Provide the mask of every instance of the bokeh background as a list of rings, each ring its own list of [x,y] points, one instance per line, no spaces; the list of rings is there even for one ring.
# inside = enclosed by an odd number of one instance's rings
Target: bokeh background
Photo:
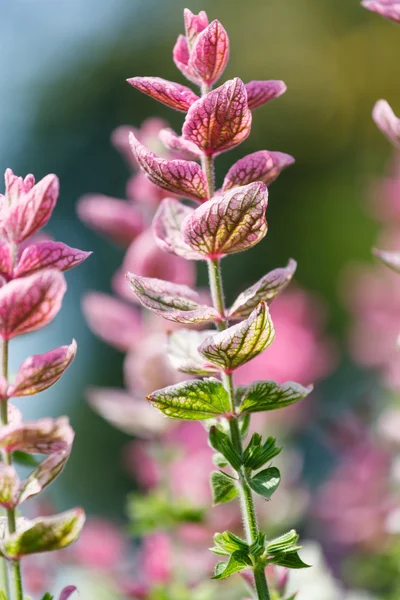
[[[182,28],[182,8],[207,11],[211,19],[218,18],[230,34],[231,58],[224,78],[283,79],[289,88],[286,95],[254,113],[252,134],[240,148],[217,159],[218,181],[236,158],[259,149],[279,150],[293,155],[297,161],[271,188],[268,216],[270,230],[266,240],[253,251],[231,258],[224,271],[228,299],[271,269],[294,257],[299,265],[295,280],[321,300],[327,317],[326,332],[335,340],[337,359],[330,375],[316,386],[318,398],[294,442],[304,461],[302,480],[313,490],[329,477],[336,460],[327,441],[331,433],[331,425],[352,410],[364,421],[374,422],[373,416],[390,394],[375,371],[362,367],[352,359],[347,338],[354,318],[344,302],[347,287],[351,285],[351,265],[358,262],[374,264],[370,249],[375,244],[380,226],[367,210],[373,181],[383,174],[393,151],[371,120],[371,110],[377,98],[387,98],[395,109],[400,109],[398,50],[400,37],[397,27],[360,8],[358,0],[167,0],[73,0],[54,2],[42,0],[15,0],[1,6],[0,67],[2,82],[0,106],[0,172],[10,165],[17,174],[32,172],[39,178],[52,171],[61,178],[61,195],[51,226],[51,234],[73,246],[93,251],[93,255],[83,266],[67,275],[69,284],[63,312],[48,329],[13,344],[11,358],[14,368],[30,353],[42,351],[76,337],[79,347],[78,357],[64,379],[54,389],[20,404],[27,416],[68,413],[76,430],[75,451],[64,474],[50,491],[51,499],[61,510],[78,503],[89,513],[125,523],[125,496],[135,485],[121,463],[121,450],[128,438],[103,421],[84,401],[87,385],[122,386],[122,355],[99,340],[88,330],[79,305],[86,290],[110,291],[110,280],[124,253],[85,227],[76,217],[76,202],[83,194],[96,192],[123,198],[129,169],[109,141],[114,128],[125,123],[139,127],[143,120],[154,114],[167,119],[178,130],[183,117],[133,90],[124,80],[135,75],[155,75],[185,83],[171,60],[171,50]],[[389,599],[387,584],[374,589],[374,576],[346,582]],[[317,539],[323,537],[316,523],[304,529]],[[335,568],[335,548],[327,556]],[[199,271],[199,283],[205,283],[205,272]]]

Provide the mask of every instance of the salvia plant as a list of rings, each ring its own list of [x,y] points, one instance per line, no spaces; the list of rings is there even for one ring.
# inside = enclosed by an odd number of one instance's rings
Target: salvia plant
[[[206,261],[208,268],[212,305],[204,304],[196,291],[187,286],[127,272],[127,279],[135,295],[146,308],[172,322],[197,328],[176,330],[168,339],[168,353],[176,369],[193,377],[188,380],[155,391],[148,396],[149,403],[171,419],[198,420],[204,423],[214,455],[215,468],[210,477],[214,505],[239,499],[245,531],[242,538],[229,531],[215,533],[212,551],[223,559],[216,565],[214,579],[222,580],[236,573],[247,571],[254,585],[254,597],[263,600],[271,598],[266,576],[266,567],[276,565],[294,569],[306,567],[299,555],[298,534],[292,530],[272,540],[259,528],[255,507],[255,495],[270,500],[280,484],[280,471],[271,463],[281,450],[273,437],[264,438],[254,430],[251,418],[261,412],[281,409],[297,402],[309,394],[312,390],[291,382],[281,385],[273,381],[257,381],[249,386],[234,386],[236,370],[272,345],[276,333],[268,311],[270,303],[290,282],[297,265],[292,259],[286,267],[270,272],[238,296],[231,307],[225,306],[221,262],[226,256],[250,249],[264,238],[267,232],[266,212],[268,200],[268,186],[294,159],[286,154],[264,150],[245,156],[230,168],[220,189],[215,190],[214,157],[237,146],[250,135],[253,110],[284,93],[286,88],[282,81],[252,81],[246,84],[236,77],[213,89],[223,73],[229,59],[229,37],[218,19],[210,23],[205,11],[195,15],[187,8],[184,13],[185,34],[178,37],[173,53],[175,65],[200,91],[199,96],[191,88],[156,77],[135,77],[128,80],[132,86],[170,107],[186,113],[181,136],[171,130],[163,131],[162,140],[168,148],[182,153],[182,159],[169,160],[152,153],[131,132],[130,141],[133,154],[142,171],[150,181],[170,195],[163,199],[153,221],[153,230],[157,243],[164,251],[191,261]]]
[[[48,239],[42,234],[36,236],[49,220],[58,198],[59,184],[56,175],[48,175],[36,184],[33,174],[21,179],[8,168],[5,174],[5,194],[0,196],[0,335],[2,341],[2,370],[0,378],[1,405],[0,450],[1,454],[0,475],[0,505],[5,508],[6,516],[1,517],[0,553],[4,567],[4,590],[0,591],[0,600],[24,600],[24,595],[20,560],[28,555],[61,549],[74,541],[78,536],[85,520],[84,512],[80,507],[54,516],[29,520],[20,515],[20,505],[28,499],[36,496],[61,473],[69,457],[75,436],[67,417],[41,418],[35,421],[23,421],[21,411],[11,403],[10,399],[33,395],[45,390],[57,382],[74,359],[77,348],[76,342],[27,358],[20,366],[15,376],[10,377],[9,368],[10,343],[14,338],[42,328],[52,321],[59,311],[67,288],[63,272],[81,263],[90,254]],[[15,468],[15,461],[35,467],[24,480],[20,480]],[[62,591],[59,600],[67,600],[76,588],[69,586]],[[45,455],[41,463],[33,455]],[[42,600],[50,600],[54,597],[47,593]]]

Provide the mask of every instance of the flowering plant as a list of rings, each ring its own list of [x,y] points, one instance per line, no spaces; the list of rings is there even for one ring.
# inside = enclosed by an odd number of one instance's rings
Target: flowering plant
[[[0,505],[6,509],[6,517],[1,517],[0,555],[5,566],[4,581],[5,588],[0,594],[1,600],[24,600],[20,563],[21,558],[28,555],[60,549],[72,543],[78,536],[85,520],[84,511],[78,508],[55,516],[30,520],[20,517],[18,511],[21,504],[29,498],[37,495],[61,473],[70,455],[74,434],[67,417],[45,418],[28,422],[22,420],[21,412],[9,400],[39,393],[57,382],[74,359],[77,348],[75,340],[69,345],[59,347],[43,354],[29,357],[20,366],[14,378],[9,377],[9,342],[16,337],[39,329],[51,322],[60,310],[67,285],[63,272],[81,263],[91,254],[70,247],[62,243],[34,237],[49,221],[58,197],[59,185],[56,175],[48,175],[36,184],[32,174],[24,178],[15,176],[9,168],[5,174],[5,194],[0,196],[0,334],[3,347],[0,387],[1,405],[0,449],[2,460],[0,467]],[[21,482],[13,465],[15,458],[36,468]],[[67,600],[76,588],[69,586],[61,593],[59,600]],[[47,455],[41,463],[32,458],[32,454]],[[52,596],[46,593],[43,600],[51,600]]]
[[[237,146],[250,135],[252,110],[281,95],[287,89],[281,81],[255,81],[245,84],[237,77],[215,89],[211,89],[223,73],[229,57],[229,39],[223,26],[216,20],[210,23],[204,11],[196,15],[184,10],[186,36],[180,35],[173,52],[175,64],[188,79],[201,88],[201,98],[186,86],[154,77],[136,77],[128,80],[132,86],[171,107],[186,113],[181,136],[170,130],[164,132],[162,138],[167,147],[183,154],[184,158],[169,160],[152,152],[131,132],[130,141],[133,154],[142,171],[152,183],[173,196],[162,200],[153,221],[153,230],[158,246],[169,253],[190,261],[205,261],[208,266],[212,306],[203,303],[199,295],[188,286],[131,272],[127,272],[127,279],[138,300],[151,311],[174,323],[202,327],[212,322],[217,329],[177,330],[169,339],[168,352],[176,368],[194,378],[155,391],[148,395],[149,402],[162,413],[173,419],[205,422],[217,469],[210,474],[214,504],[224,504],[239,497],[246,536],[244,540],[229,531],[215,534],[213,552],[226,559],[216,565],[214,579],[221,580],[241,571],[249,572],[258,600],[271,599],[265,569],[272,565],[301,569],[306,566],[299,556],[298,535],[293,530],[271,541],[260,531],[255,511],[254,494],[269,501],[280,484],[280,471],[270,463],[281,451],[273,437],[263,438],[256,432],[246,441],[251,419],[254,414],[286,407],[297,402],[309,394],[312,388],[290,382],[282,385],[273,381],[257,381],[247,386],[235,386],[234,379],[237,370],[272,344],[275,334],[268,305],[290,282],[296,266],[293,260],[286,267],[269,273],[239,296],[229,309],[225,305],[220,261],[226,256],[249,249],[263,239],[267,232],[266,211],[268,200],[268,186],[293,159],[283,153],[260,151],[244,157],[230,168],[219,191],[214,189],[214,160],[216,156]],[[197,204],[183,203],[177,196]]]

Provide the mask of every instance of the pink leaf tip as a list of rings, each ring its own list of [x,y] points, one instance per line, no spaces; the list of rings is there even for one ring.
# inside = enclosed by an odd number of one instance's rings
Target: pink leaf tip
[[[379,100],[374,107],[372,115],[376,125],[393,144],[398,147],[400,146],[400,120],[394,113],[389,103],[385,100]]]
[[[247,83],[245,86],[247,93],[247,99],[249,108],[253,110],[263,105],[273,99],[277,98],[286,92],[287,88],[284,82],[279,80],[255,80]]]
[[[365,8],[382,16],[395,22],[400,23],[400,4],[399,0],[363,0],[362,5]]]

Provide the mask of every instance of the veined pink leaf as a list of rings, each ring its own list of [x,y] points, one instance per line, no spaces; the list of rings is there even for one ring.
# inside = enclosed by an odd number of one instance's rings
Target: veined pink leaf
[[[13,280],[0,288],[0,336],[4,339],[9,339],[38,329],[48,324],[59,312],[66,287],[65,279],[62,273],[52,268],[29,276]]]
[[[244,157],[238,161],[231,167],[226,176],[221,190],[225,191],[237,186],[243,186],[253,182],[263,182],[268,186],[278,177],[282,170],[295,162],[292,156],[280,152],[258,151]]]
[[[6,508],[12,508],[16,507],[18,503],[18,499],[19,479],[15,469],[11,466],[2,463],[0,466],[0,505]]]
[[[48,222],[57,201],[59,190],[59,183],[58,178],[54,175],[47,175],[27,192],[19,196],[18,200],[9,206],[3,208],[0,212],[0,230],[2,235],[9,241],[15,243],[20,243],[34,234],[42,228]]]
[[[46,241],[30,245],[23,252],[14,272],[14,277],[19,277],[29,275],[39,270],[54,268],[62,271],[66,271],[80,264],[89,257],[92,253],[73,248],[61,242]]]
[[[392,251],[386,251],[374,249],[373,254],[387,266],[396,272],[400,274],[400,252]]]
[[[0,240],[0,275],[4,277],[7,281],[12,275],[13,269],[13,259],[12,255],[11,246],[5,240]]]
[[[247,100],[249,108],[253,110],[263,105],[273,99],[277,98],[286,92],[287,88],[283,81],[275,80],[255,80],[247,83],[245,86],[247,93]]]
[[[82,304],[82,308],[84,315],[91,330],[99,337],[112,346],[122,351],[126,351],[136,343],[142,334],[142,325],[140,315],[138,310],[119,299],[109,295],[97,292],[89,292],[84,298]]]
[[[159,187],[173,193],[189,198],[202,201],[207,199],[208,195],[208,188],[206,178],[199,165],[195,162],[180,160],[176,160],[168,161],[157,156],[142,145],[131,132],[129,137],[132,151],[139,165],[150,181]]]
[[[191,249],[189,245],[184,242],[182,232],[182,224],[186,217],[193,214],[194,209],[183,204],[177,200],[172,198],[165,198],[160,205],[153,219],[152,227],[156,241],[159,247],[168,253],[177,255],[190,260],[198,260],[204,257]]]
[[[182,226],[183,239],[192,249],[206,258],[215,259],[250,248],[263,239],[267,232],[267,225],[265,214],[268,201],[268,192],[264,183],[253,183],[246,186],[235,188],[218,196],[200,206],[192,214],[187,216]]]
[[[183,137],[187,140],[192,142],[207,155],[215,155],[228,150],[236,146],[246,139],[250,133],[252,116],[247,104],[247,95],[243,82],[237,78],[228,81],[218,88],[208,93],[193,104],[187,113],[183,127]]]
[[[205,376],[219,372],[216,366],[206,364],[205,360],[198,351],[198,348],[204,340],[214,334],[216,330],[189,330],[181,329],[171,332],[168,336],[167,351],[168,357],[172,365],[176,370],[198,376]]]
[[[206,27],[202,32],[198,34],[190,51],[190,57],[188,63],[189,67],[201,81],[208,85],[213,85],[221,76],[227,64],[229,57],[229,40],[227,32],[218,20],[214,20],[211,24]]]
[[[199,33],[203,31],[208,25],[208,18],[206,13],[202,10],[197,16],[188,9],[184,9],[184,19],[186,36],[189,48],[191,48]]]
[[[126,247],[140,234],[144,227],[143,216],[140,210],[133,206],[129,202],[101,195],[85,195],[79,201],[77,207],[77,212],[80,219],[88,226],[109,239],[119,246]]]
[[[377,126],[384,134],[396,147],[400,147],[400,120],[394,113],[388,102],[384,100],[379,100],[375,105],[373,112],[373,118]]]
[[[188,42],[187,38],[183,35],[179,35],[176,43],[173,50],[173,59],[177,67],[182,73],[186,77],[192,82],[196,84],[201,85],[201,79],[193,73],[192,69],[188,65],[190,56]]]
[[[270,304],[277,295],[286,288],[292,279],[297,266],[297,262],[291,259],[285,268],[279,268],[272,271],[263,277],[252,286],[240,294],[228,312],[229,319],[240,319],[248,317],[252,311],[256,308],[259,303],[263,301]]]
[[[8,397],[17,397],[30,395],[38,393],[48,388],[57,382],[72,362],[76,355],[77,347],[75,340],[68,346],[66,345],[55,349],[44,354],[32,356],[25,360],[20,367],[17,373],[14,383],[8,388]]]
[[[183,323],[198,323],[221,320],[215,308],[200,305],[197,301],[199,295],[187,286],[176,284],[158,279],[142,277],[131,273],[126,273],[127,280],[136,296],[145,307],[168,320]]]
[[[363,0],[362,5],[365,8],[382,16],[395,22],[400,23],[400,4],[399,0]]]
[[[140,91],[148,95],[162,103],[170,107],[180,111],[186,112],[190,107],[199,97],[189,88],[180,84],[157,77],[135,77],[127,80],[128,83]]]
[[[65,587],[61,592],[60,597],[59,595],[59,600],[69,600],[70,596],[77,590],[76,586],[72,585]]]
[[[159,134],[159,138],[168,149],[175,152],[180,152],[185,154],[185,160],[197,160],[201,156],[201,152],[194,143],[186,140],[182,137],[177,135],[171,128],[166,128],[161,130]]]
[[[17,201],[21,196],[25,194],[31,190],[35,183],[35,177],[31,174],[29,174],[24,178],[14,175],[13,171],[9,167],[5,172],[5,198],[7,206],[12,204]]]
[[[50,454],[68,451],[72,444],[74,436],[74,433],[67,417],[61,417],[56,419],[48,418],[43,418],[36,421],[24,422],[3,426],[0,430],[0,448],[9,452],[20,451],[31,453]]]
[[[43,518],[43,517],[30,521],[26,521],[23,526],[15,533],[7,537],[1,544],[1,548],[6,556],[11,559],[15,560],[30,554],[36,554],[42,552],[52,551],[61,549],[76,541],[83,527],[85,520],[85,514],[82,508],[78,508],[54,516]]]
[[[272,344],[275,336],[275,331],[269,313],[268,307],[266,303],[262,301],[247,319],[237,324],[206,339],[199,348],[199,352],[212,364],[217,366],[226,372],[231,372],[240,366],[251,360]]]
[[[38,494],[54,480],[62,471],[70,455],[69,451],[65,452],[62,452],[51,455],[42,461],[38,467],[20,484],[18,494],[18,505],[25,501],[25,500]]]

